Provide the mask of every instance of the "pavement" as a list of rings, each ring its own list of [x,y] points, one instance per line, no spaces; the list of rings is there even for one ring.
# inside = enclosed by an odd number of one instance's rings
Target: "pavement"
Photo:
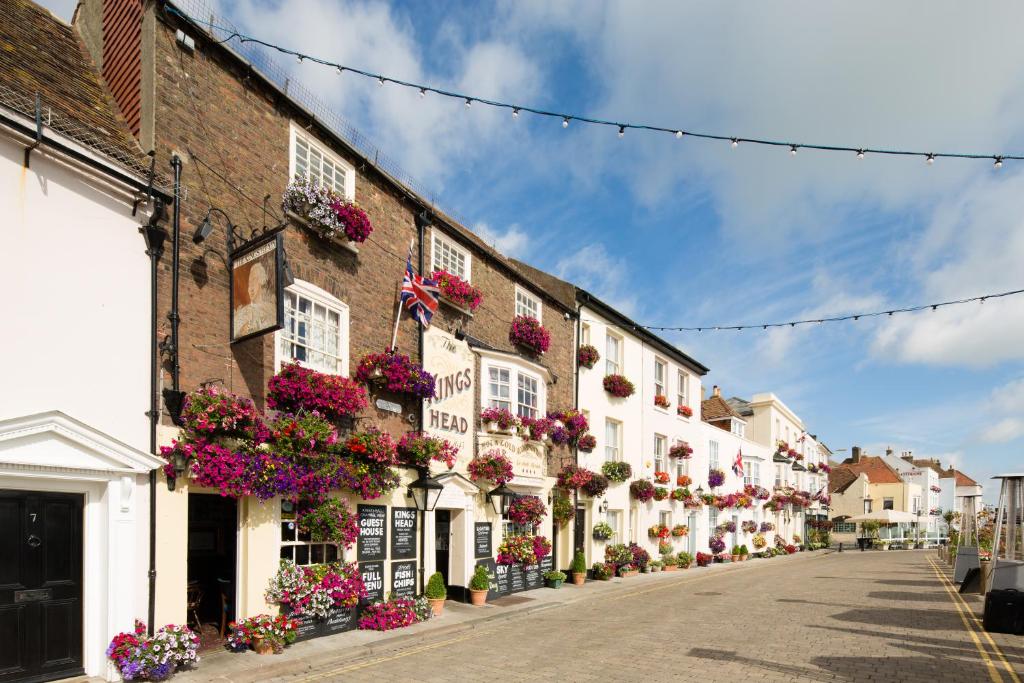
[[[384,633],[356,631],[296,644],[279,656],[207,652],[198,670],[176,674],[175,680],[241,683],[253,681],[548,681],[670,680],[691,681],[927,681],[1020,683],[1024,672],[1024,638],[983,632],[980,624],[981,596],[959,595],[949,582],[949,567],[939,561],[934,551],[820,552],[643,576],[517,594],[480,608],[448,601],[443,616],[403,630]]]

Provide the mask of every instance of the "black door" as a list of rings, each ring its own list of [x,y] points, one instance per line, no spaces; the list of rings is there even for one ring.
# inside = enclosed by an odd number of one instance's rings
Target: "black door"
[[[584,550],[586,539],[586,513],[585,508],[577,508],[575,513],[574,532],[574,551],[576,552]]]
[[[435,510],[435,547],[436,555],[435,559],[436,567],[436,571],[441,573],[444,579],[445,586],[449,585],[450,548],[451,512],[448,510]]]
[[[29,682],[46,681],[82,674],[82,495],[0,490],[0,682]]]

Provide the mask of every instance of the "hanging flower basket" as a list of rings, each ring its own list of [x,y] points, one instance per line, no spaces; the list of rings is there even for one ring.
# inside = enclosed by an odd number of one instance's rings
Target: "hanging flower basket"
[[[428,435],[421,432],[410,432],[403,435],[397,446],[398,463],[424,468],[429,467],[432,461],[443,462],[450,470],[454,467],[459,449],[446,440]]]
[[[709,468],[708,483],[709,487],[714,488],[721,486],[725,480],[725,474],[721,469],[715,468]]]
[[[630,493],[632,497],[640,502],[647,502],[653,499],[655,495],[655,488],[653,483],[645,479],[633,481],[630,485]]]
[[[499,486],[512,480],[514,476],[512,463],[501,450],[493,448],[473,458],[466,467],[472,481],[488,481],[493,482],[495,486]]]
[[[568,463],[558,472],[557,479],[557,486],[572,490],[578,490],[582,488],[590,482],[595,473],[579,466],[574,463]]]
[[[687,442],[683,441],[676,444],[670,447],[668,456],[684,459],[689,459],[693,453],[693,449]]]
[[[578,362],[579,366],[589,369],[593,368],[596,363],[600,359],[600,355],[596,347],[589,345],[580,345],[578,352]]]
[[[589,481],[581,489],[586,495],[592,498],[597,498],[603,495],[607,490],[609,486],[609,478],[602,474],[597,473],[593,473]]]
[[[422,399],[433,398],[435,389],[435,380],[433,375],[411,360],[408,356],[392,351],[370,354],[360,360],[356,373],[357,380],[378,386],[388,391]]]
[[[596,446],[596,437],[589,434],[585,434],[579,438],[577,445],[580,451],[587,452],[591,452]]]
[[[635,393],[635,387],[633,383],[623,375],[617,374],[604,376],[603,382],[603,386],[606,392],[617,398],[627,398]]]
[[[612,483],[621,483],[627,481],[632,475],[632,470],[631,466],[628,462],[616,461],[609,461],[602,464],[602,472]]]
[[[509,332],[509,342],[527,350],[532,353],[538,355],[545,353],[550,348],[550,333],[540,323],[536,318],[519,315],[513,319]]]
[[[543,502],[537,496],[518,496],[509,506],[507,514],[509,520],[517,524],[534,528],[540,525],[543,518],[548,512]]]

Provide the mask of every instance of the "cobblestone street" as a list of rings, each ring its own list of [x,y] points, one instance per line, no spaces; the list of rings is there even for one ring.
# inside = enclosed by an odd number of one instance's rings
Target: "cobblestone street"
[[[607,681],[611,680],[776,681],[1018,681],[1024,662],[1024,645],[1018,637],[984,633],[971,615],[971,632],[938,571],[934,551],[912,552],[846,552],[748,564],[730,571],[698,570],[630,579],[622,590],[593,592],[593,597],[483,624],[455,634],[439,633],[359,657],[349,652],[298,660],[294,671],[273,680],[420,681],[518,680]],[[965,595],[968,606],[980,613],[980,598]],[[244,680],[226,676],[217,680]]]

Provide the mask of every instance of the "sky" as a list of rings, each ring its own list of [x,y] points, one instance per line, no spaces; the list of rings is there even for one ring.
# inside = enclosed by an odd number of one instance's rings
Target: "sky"
[[[439,198],[437,202],[506,253],[577,283],[643,324],[700,326],[781,321],[929,303],[1024,288],[1024,162],[1007,162],[997,171],[991,161],[885,157],[756,147],[630,130],[621,140],[612,129],[490,110],[348,75],[275,55],[277,62]],[[1014,2],[705,3],[574,0],[499,0],[491,4],[442,0],[430,3],[339,0],[207,0],[207,6],[255,36],[347,65],[474,95],[603,118],[741,136],[860,147],[1015,154],[1024,153],[1024,45],[1015,33],[1024,20],[1024,7]],[[859,445],[876,454],[887,447],[955,465],[985,485],[987,503],[999,495],[989,477],[1024,467],[1024,296],[879,319],[763,331],[665,333],[666,338],[710,368],[704,386],[720,385],[726,396],[773,391],[833,450]],[[68,18],[75,3],[55,0],[43,3]]]

